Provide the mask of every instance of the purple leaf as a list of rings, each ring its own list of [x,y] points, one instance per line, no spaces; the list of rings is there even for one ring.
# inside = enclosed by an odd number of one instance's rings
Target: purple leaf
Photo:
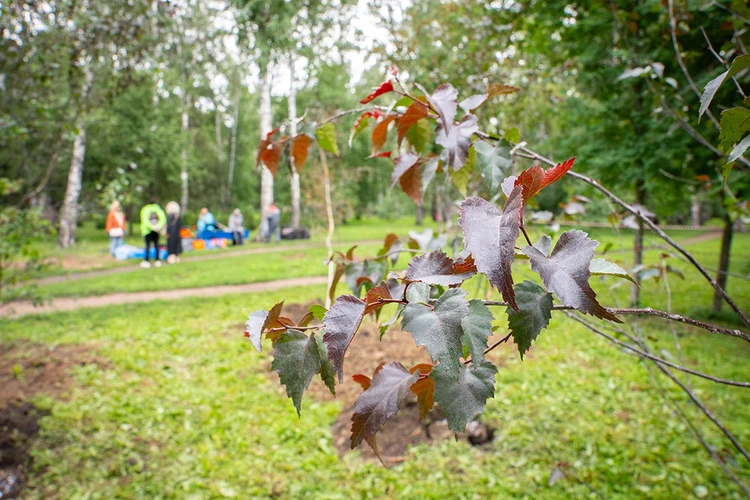
[[[404,405],[410,388],[417,380],[419,376],[419,371],[412,374],[402,365],[396,361],[383,366],[374,376],[371,381],[368,389],[361,393],[355,404],[352,420],[351,448],[353,449],[363,441],[374,435],[390,417],[396,414]]]
[[[392,174],[392,183],[391,187],[395,186],[401,177],[403,175],[419,161],[419,156],[415,154],[407,152],[402,155],[396,160],[396,164],[394,170]]]
[[[420,281],[432,285],[446,286],[444,287],[459,285],[476,273],[456,266],[455,261],[441,251],[434,251],[429,253],[412,258],[408,265],[406,276],[406,281]]]
[[[486,275],[490,283],[498,289],[507,303],[518,311],[515,299],[511,267],[514,257],[514,247],[520,231],[523,204],[521,187],[517,187],[512,191],[501,213],[494,205],[478,197],[468,199],[460,204],[461,214],[459,224],[463,230],[465,248],[471,252],[478,271]]]
[[[446,129],[440,121],[436,128],[436,137],[435,142],[445,148],[448,153],[448,166],[455,171],[459,171],[468,158],[472,135],[478,130],[477,117],[473,115],[465,115],[458,124],[449,128],[447,135],[445,131]]]
[[[254,347],[260,352],[262,352],[261,335],[266,319],[268,315],[268,311],[260,310],[250,314],[246,323],[246,335],[250,340]]]
[[[488,94],[476,94],[478,95],[473,95],[460,102],[459,105],[466,113],[470,113],[480,107],[488,98]]]
[[[452,85],[445,83],[436,88],[434,92],[431,96],[421,85],[416,84],[419,90],[423,92],[429,103],[438,114],[442,124],[445,129],[451,129],[456,115],[457,103],[457,91]]]
[[[584,313],[619,323],[621,321],[597,302],[595,293],[588,283],[590,275],[590,265],[595,250],[599,243],[589,238],[586,232],[578,230],[570,230],[561,235],[549,258],[533,246],[524,247],[521,252],[530,257],[532,270],[540,275],[546,288],[556,294],[564,305],[574,308]]]
[[[346,351],[358,329],[364,316],[365,302],[356,297],[349,295],[344,295],[337,298],[323,319],[323,326],[325,330],[323,341],[326,345],[329,358],[339,379],[339,383],[343,383],[343,362]]]

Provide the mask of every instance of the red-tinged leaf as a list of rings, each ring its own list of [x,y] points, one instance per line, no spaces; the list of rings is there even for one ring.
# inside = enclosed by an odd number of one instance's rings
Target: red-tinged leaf
[[[402,191],[414,201],[418,206],[422,206],[422,191],[421,186],[422,182],[419,164],[415,164],[412,168],[408,169],[405,173],[400,176],[399,181]]]
[[[390,74],[393,76],[397,76],[399,71],[397,67],[393,65],[391,65],[390,68]]]
[[[575,230],[571,230],[562,233],[549,258],[533,246],[524,247],[521,252],[530,257],[532,270],[540,275],[546,288],[557,295],[563,305],[574,308],[584,313],[615,322],[622,323],[619,319],[600,305],[596,298],[596,294],[589,284],[590,272],[590,266],[595,250],[599,243],[589,238],[586,232]]]
[[[456,115],[457,103],[457,90],[450,84],[442,84],[430,95],[421,85],[416,84],[420,91],[422,91],[431,107],[437,112],[444,129],[449,130],[452,126]]]
[[[435,383],[434,379],[427,377],[429,378],[421,378],[410,387],[410,389],[417,397],[417,401],[419,409],[420,420],[423,420],[427,415],[434,405],[434,395]],[[420,369],[420,374],[424,375]]]
[[[281,318],[280,315],[285,301],[281,301],[273,306],[270,311],[263,310],[254,312],[248,316],[248,320],[246,326],[245,336],[249,338],[258,351],[262,353],[261,338],[262,333],[270,329],[275,328],[286,327],[280,320],[285,320],[289,323],[293,323],[286,318]]]
[[[305,134],[299,134],[293,139],[292,152],[292,157],[293,155],[295,169],[297,173],[301,172],[308,155],[311,140],[309,136]]]
[[[421,376],[428,376],[433,369],[433,365],[428,363],[420,363],[409,369],[410,373],[414,373],[419,371]]]
[[[352,261],[354,257],[354,251],[358,246],[359,245],[354,245],[347,250],[346,257],[347,260]]]
[[[354,138],[367,128],[368,123],[370,117],[374,117],[374,112],[366,111],[359,117],[353,126],[349,139],[349,147],[351,147]]]
[[[360,101],[360,104],[366,104],[370,102],[379,96],[389,92],[392,92],[394,89],[392,81],[388,80],[380,85],[380,86],[374,89],[372,93]]]
[[[386,251],[391,249],[392,245],[397,241],[399,241],[399,237],[395,234],[394,233],[391,233],[387,234],[384,240],[384,248]]]
[[[371,383],[371,378],[363,374],[356,374],[352,376],[352,380],[357,383],[361,386],[363,390],[366,390],[370,387]]]
[[[260,159],[262,162],[275,177],[281,157],[281,149],[280,145],[276,142],[271,142],[267,144],[265,151],[264,149],[260,154]]]
[[[419,102],[412,103],[398,121],[397,127],[398,135],[398,144],[400,148],[403,139],[409,131],[419,120],[427,116],[428,108],[423,104]]]
[[[465,115],[459,123],[451,127],[446,135],[444,126],[439,122],[436,128],[436,143],[444,147],[448,152],[448,167],[456,171],[460,170],[466,161],[468,157],[473,135],[478,130],[477,117],[473,115]]]
[[[459,103],[459,107],[460,107],[467,113],[472,112],[481,106],[486,102],[488,98],[488,94],[476,94],[478,95],[473,95],[464,100]]]
[[[460,266],[456,267],[456,262],[441,251],[439,250],[412,258],[408,265],[405,279],[408,281],[420,281],[432,285],[437,285],[447,287],[459,285],[471,277],[474,273],[469,271],[465,272],[454,273],[454,269],[460,269]]]
[[[544,172],[544,176],[542,182],[542,188],[543,188],[555,182],[563,177],[572,167],[574,163],[576,158],[572,157],[566,161],[548,169]]]
[[[276,128],[274,129],[268,133],[267,132],[266,140],[271,141],[273,135],[275,135],[280,129],[278,128]]]
[[[520,232],[523,204],[522,191],[521,187],[515,187],[501,212],[493,205],[478,197],[468,199],[460,204],[461,213],[459,224],[463,230],[465,248],[471,253],[478,271],[486,275],[489,282],[499,290],[505,301],[517,310],[513,288],[513,280],[511,267],[514,257],[514,247]]]
[[[411,374],[399,362],[394,362],[385,365],[372,379],[370,387],[362,393],[356,401],[352,421],[351,449],[353,449],[363,441],[374,435],[390,417],[394,415],[404,406],[411,387],[418,378],[418,374]]]
[[[258,145],[258,149],[256,155],[256,168],[259,166],[262,160],[262,156],[271,142],[271,141],[265,139],[261,139]]]
[[[515,181],[515,186],[522,186],[524,203],[544,188],[562,178],[572,167],[575,161],[574,157],[545,171],[538,165],[536,165],[522,172]]]
[[[392,154],[392,152],[391,151],[386,151],[384,152],[377,153],[375,154],[371,154],[368,158],[368,159],[381,158],[379,157],[390,158]]]
[[[500,84],[489,84],[486,92],[489,98],[495,97],[501,95],[505,95],[514,93],[520,91],[521,89],[516,87]]]
[[[391,187],[395,186],[395,185],[404,174],[418,163],[420,158],[418,155],[408,152],[402,155],[396,159],[396,163],[392,175],[392,182]]]
[[[465,258],[458,258],[454,260],[454,263],[451,269],[451,274],[474,273],[478,272],[472,255],[470,254]]]
[[[390,289],[385,282],[381,282],[378,286],[372,288],[366,293],[365,300],[366,306],[364,314],[366,315],[373,312],[384,305],[382,300],[391,300],[392,298]]]
[[[339,296],[324,317],[323,324],[325,332],[323,340],[327,347],[329,358],[339,379],[339,383],[343,383],[343,368],[344,356],[362,321],[366,304],[358,298],[350,295]]]
[[[365,439],[365,440],[372,450],[380,462],[384,467],[387,467],[380,453],[375,434]]]
[[[525,204],[532,196],[541,190],[544,175],[544,171],[538,164],[525,170],[519,175],[514,184],[514,187],[521,186],[523,191],[523,200]]]
[[[393,121],[397,118],[394,116],[387,116],[379,123],[375,127],[372,134],[372,154],[375,155],[382,148],[385,143],[387,139],[387,133],[388,127],[392,121]]]

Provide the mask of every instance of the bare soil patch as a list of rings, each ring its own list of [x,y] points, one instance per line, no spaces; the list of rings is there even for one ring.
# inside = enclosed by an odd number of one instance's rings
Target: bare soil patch
[[[408,368],[431,360],[424,347],[417,347],[410,334],[395,326],[388,329],[381,343],[378,325],[373,318],[366,318],[348,350],[344,361],[345,378],[344,383],[336,386],[335,398],[318,377],[314,377],[304,397],[321,401],[338,401],[342,403],[342,412],[331,427],[332,438],[340,457],[350,452],[351,419],[356,399],[362,391],[361,387],[351,379],[352,375],[360,373],[371,377],[376,367],[382,362],[398,361]],[[436,406],[421,423],[415,396],[406,406],[387,422],[377,435],[379,452],[386,465],[402,462],[407,458],[409,447],[422,443],[432,444],[454,438],[454,433],[448,429],[447,423]],[[492,440],[493,431],[480,423],[472,423],[468,433],[460,433],[458,437],[478,446]],[[289,304],[284,307],[284,315],[298,320],[307,310],[309,304]],[[363,444],[359,449],[363,460],[377,461],[377,457],[367,445]],[[279,384],[278,375],[270,369],[272,357],[268,356],[266,365],[268,378],[275,384]],[[389,319],[389,315],[385,314],[379,319],[383,321]],[[490,342],[500,339],[491,337]]]
[[[12,498],[18,495],[28,478],[27,472],[31,464],[28,452],[39,429],[38,418],[43,414],[30,403],[23,400],[40,395],[44,395],[56,398],[64,398],[72,382],[70,371],[74,366],[94,363],[99,364],[107,364],[93,354],[90,348],[79,345],[65,345],[52,348],[48,346],[24,341],[0,342],[0,350],[3,354],[0,358],[0,498]]]

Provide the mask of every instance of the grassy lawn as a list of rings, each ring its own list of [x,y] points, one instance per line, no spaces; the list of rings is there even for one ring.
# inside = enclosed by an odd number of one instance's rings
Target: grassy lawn
[[[691,498],[698,487],[707,488],[709,498],[734,498],[740,495],[655,390],[645,364],[613,348],[563,316],[557,315],[522,363],[513,344],[499,349],[492,359],[499,367],[495,399],[489,401],[484,420],[498,429],[494,442],[482,449],[449,440],[434,446],[420,445],[410,451],[406,460],[388,469],[359,459],[357,451],[339,459],[328,430],[342,408],[338,402],[305,399],[301,421],[274,377],[266,378],[268,354],[259,355],[242,337],[244,315],[257,308],[266,308],[284,297],[288,303],[319,299],[324,292],[321,286],[262,294],[125,305],[121,307],[26,317],[16,321],[0,320],[4,340],[26,339],[52,346],[71,343],[89,345],[105,362],[78,367],[74,373],[79,385],[68,402],[39,400],[52,414],[43,418],[41,436],[33,447],[34,467],[26,497],[163,498],[279,497],[284,498],[581,498],[591,495],[586,487],[568,478],[548,487],[550,472],[559,463],[608,498]],[[748,345],[736,340],[678,328],[688,364],[718,376],[748,380]],[[750,442],[750,391],[715,385],[692,377],[693,388],[746,445]],[[671,335],[663,322],[642,321],[658,347],[672,351]],[[719,450],[730,447],[717,431],[687,408],[710,443]],[[680,293],[680,309],[702,304],[703,295]],[[682,402],[686,399],[661,377],[672,396]],[[644,292],[648,301],[661,292],[655,285]],[[596,285],[601,295],[615,281]],[[497,309],[498,323],[506,328],[503,312]],[[747,300],[750,286],[743,285],[741,297]]]
[[[50,265],[35,277],[50,276],[64,274],[74,274],[78,272],[132,266],[136,261],[117,261],[108,254],[109,242],[104,231],[95,227],[93,223],[87,222],[78,227],[76,247],[66,249],[57,248],[56,238],[50,237],[37,244],[43,255],[48,256]],[[419,228],[415,225],[413,218],[401,218],[389,221],[378,219],[365,219],[337,225],[333,242],[342,244],[357,241],[382,240],[387,233],[394,232],[405,237],[410,230],[423,230],[427,228],[437,229],[437,224],[427,217],[423,227]],[[183,261],[208,254],[227,254],[252,248],[268,248],[268,244],[250,241],[240,248],[230,246],[224,249],[195,252],[188,252],[183,255]],[[311,240],[301,240],[283,241],[282,245],[303,246],[323,246],[328,228],[314,227],[311,231]],[[135,227],[136,234],[125,239],[126,244],[143,248],[143,241]]]

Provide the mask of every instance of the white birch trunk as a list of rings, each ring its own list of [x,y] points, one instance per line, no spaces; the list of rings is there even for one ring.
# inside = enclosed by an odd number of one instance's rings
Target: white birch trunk
[[[217,153],[217,160],[218,166],[217,171],[220,172],[223,170],[223,161],[224,163],[221,130],[221,114],[219,108],[218,101],[214,100],[215,112],[215,137]],[[227,203],[226,188],[221,188],[221,205],[223,213],[227,211]]]
[[[294,165],[291,155],[288,155],[291,171],[291,226],[295,229],[299,228],[300,218],[300,177]],[[289,66],[291,81],[288,103],[288,115],[290,126],[290,137],[294,138],[297,134],[296,90],[294,80],[294,55],[290,56]]]
[[[89,62],[83,55],[84,73],[85,77],[80,100],[78,116],[76,122],[77,134],[74,139],[72,155],[63,207],[60,219],[60,227],[58,243],[60,247],[66,248],[75,244],[75,238],[77,226],[78,210],[78,205],[82,184],[82,173],[84,165],[87,134],[85,120],[85,107],[93,81],[93,74]]]
[[[189,135],[189,112],[188,114],[189,99],[184,97],[181,116],[182,130],[185,142],[184,146],[181,152],[181,171],[180,175],[181,181],[181,200],[180,204],[182,212],[186,211],[188,206],[189,187],[188,162],[188,148],[190,140]],[[188,91],[185,87],[184,92]]]
[[[261,76],[259,113],[260,117],[260,133],[261,139],[265,139],[266,135],[272,130],[272,119],[270,77],[269,72],[270,65],[268,62]],[[273,187],[274,179],[272,174],[266,166],[261,164],[261,180],[260,229],[259,234],[266,234],[268,228],[266,219],[270,205],[273,203]]]
[[[226,188],[227,198],[227,205],[231,204],[233,180],[235,167],[236,151],[236,143],[238,124],[239,108],[241,93],[238,89],[235,97],[233,107],[233,122],[231,134],[230,151],[228,175]]]

